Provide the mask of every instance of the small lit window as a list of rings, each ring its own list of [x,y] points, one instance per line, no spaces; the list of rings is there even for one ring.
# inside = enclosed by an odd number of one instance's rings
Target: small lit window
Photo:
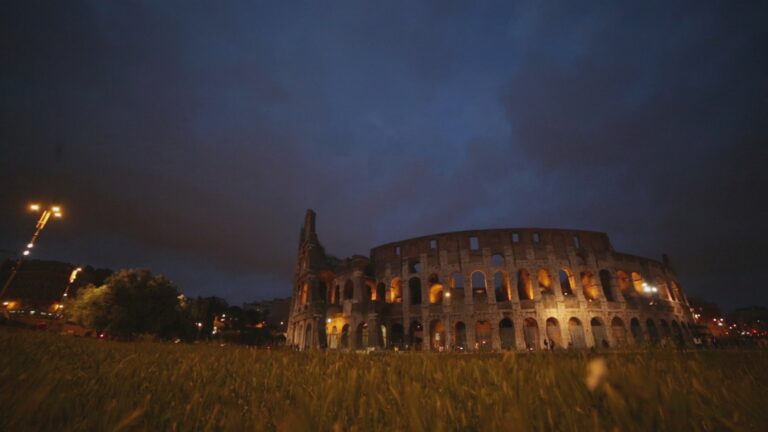
[[[532,232],[532,241],[535,243],[540,243],[540,235],[538,232],[534,232],[533,234]]]
[[[479,250],[479,241],[478,237],[470,237],[470,249],[474,251]]]
[[[400,246],[395,246],[394,251],[396,256],[400,256],[401,251],[400,250]]]
[[[578,236],[574,236],[573,238],[573,242],[574,246],[576,249],[580,249],[581,247],[580,240]]]
[[[512,235],[512,242],[515,243],[519,243],[520,239],[520,237],[519,233],[515,232],[513,232]]]
[[[432,239],[431,241],[430,239],[430,249],[437,249],[438,247],[438,241],[436,239]]]

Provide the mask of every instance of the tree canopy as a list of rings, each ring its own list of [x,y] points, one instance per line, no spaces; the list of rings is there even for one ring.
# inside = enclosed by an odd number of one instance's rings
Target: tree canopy
[[[176,286],[168,279],[161,275],[154,275],[147,269],[130,269],[120,271],[110,276],[102,286],[88,286],[79,290],[77,297],[69,301],[65,308],[67,319],[85,327],[106,331],[114,335],[128,337],[140,334],[150,334],[165,338],[186,335],[194,331],[191,324],[182,314],[182,296]]]

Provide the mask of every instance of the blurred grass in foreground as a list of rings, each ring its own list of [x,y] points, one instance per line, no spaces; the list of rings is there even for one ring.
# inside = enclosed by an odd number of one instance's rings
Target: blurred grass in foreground
[[[0,431],[51,430],[183,430],[276,430],[280,431],[367,430],[447,431],[452,430],[623,430],[686,431],[693,430],[768,430],[768,351],[717,351],[695,352],[653,351],[589,353],[443,354],[357,354],[270,352],[234,346],[107,342],[0,328]],[[590,392],[584,382],[588,361],[596,356],[606,359],[607,373],[605,381]]]

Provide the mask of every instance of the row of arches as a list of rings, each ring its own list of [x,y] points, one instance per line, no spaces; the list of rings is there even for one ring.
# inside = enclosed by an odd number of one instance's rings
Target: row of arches
[[[487,319],[475,321],[471,339],[465,321],[455,321],[448,333],[445,323],[438,319],[430,321],[426,329],[419,320],[410,321],[407,329],[400,323],[393,323],[388,327],[383,324],[369,328],[369,323],[359,323],[354,334],[350,325],[333,326],[327,330],[327,347],[331,349],[396,348],[403,350],[460,350],[490,351],[494,349],[508,350],[521,349],[536,350],[545,348],[562,349],[583,349],[589,347],[618,347],[645,343],[658,344],[667,339],[680,344],[691,337],[690,328],[683,322],[659,320],[658,325],[650,318],[643,323],[637,318],[632,318],[628,328],[620,317],[615,317],[606,325],[601,317],[592,317],[588,324],[589,332],[579,318],[571,317],[563,326],[557,318],[551,317],[545,320],[541,329],[538,320],[530,317],[523,320],[521,332],[516,334],[514,321],[508,317],[500,320],[495,327]],[[303,340],[294,339],[294,343],[305,349],[312,346],[312,327],[309,322],[304,328],[300,325],[294,330],[294,337],[301,335]]]
[[[571,268],[563,267],[558,270],[556,279],[551,276],[549,269],[538,268],[532,276],[527,269],[518,269],[512,284],[505,270],[495,270],[489,280],[483,270],[475,270],[470,274],[471,294],[475,303],[487,302],[490,294],[498,302],[518,300],[532,300],[536,298],[535,289],[543,297],[554,296],[558,286],[563,297],[575,297],[578,285],[576,278]],[[437,274],[433,273],[428,278],[427,299],[423,299],[422,286],[422,278],[414,276],[407,279],[408,298],[404,299],[403,280],[399,277],[392,278],[388,285],[383,282],[376,284],[370,281],[363,282],[363,300],[384,301],[391,303],[399,303],[406,301],[413,305],[421,305],[425,300],[430,304],[441,304],[446,297],[453,297],[455,302],[465,298],[464,285],[464,276],[460,273],[452,273],[447,284],[441,281]],[[595,274],[590,270],[580,271],[579,278],[582,294],[587,301],[596,301],[602,299],[609,301],[619,301],[619,294],[625,297],[648,295],[646,281],[639,272],[626,272],[620,269],[613,273],[603,268]],[[354,283],[348,279],[343,285],[335,285],[332,289],[327,281],[324,284],[326,288],[320,298],[332,304],[338,304],[345,300],[354,300]],[[669,285],[664,279],[657,279],[655,285],[661,297],[676,301],[680,299],[681,294],[678,285],[672,280]],[[309,285],[305,282],[298,293],[301,305],[306,304],[310,299]]]

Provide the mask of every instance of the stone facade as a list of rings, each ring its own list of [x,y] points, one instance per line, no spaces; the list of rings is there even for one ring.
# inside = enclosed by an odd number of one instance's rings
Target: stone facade
[[[363,349],[367,348],[451,351],[544,349],[552,345],[559,348],[611,347],[641,343],[683,343],[689,340],[694,325],[688,302],[666,258],[661,261],[614,252],[606,233],[577,230],[524,228],[467,231],[430,235],[378,246],[372,249],[369,257],[356,255],[342,260],[327,254],[318,239],[315,229],[315,212],[308,210],[302,227],[287,336],[288,344],[301,349]]]

